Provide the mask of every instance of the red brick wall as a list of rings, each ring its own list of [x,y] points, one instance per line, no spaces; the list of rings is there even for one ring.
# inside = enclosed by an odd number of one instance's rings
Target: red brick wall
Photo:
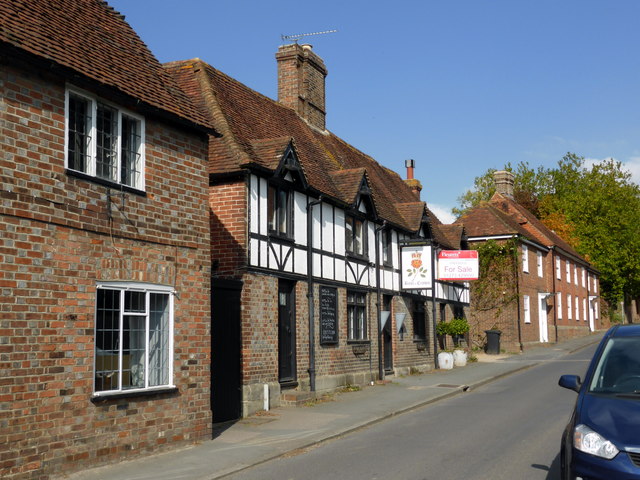
[[[0,422],[0,477],[10,479],[43,478],[199,440],[210,436],[209,373],[210,352],[209,341],[209,225],[207,207],[206,140],[165,126],[146,117],[146,196],[129,193],[113,197],[111,222],[108,213],[107,187],[68,175],[64,168],[64,79],[2,65],[0,72],[0,93],[6,105],[0,111],[0,149],[4,154],[0,169],[0,302],[2,309],[0,324]],[[149,282],[175,286],[174,380],[179,393],[93,402],[94,315],[97,280]]]
[[[247,261],[247,237],[248,233],[247,216],[248,209],[247,200],[247,187],[244,179],[220,184],[210,187],[209,194],[211,238],[211,245],[212,275],[216,277],[239,279],[245,269]]]
[[[393,340],[393,361],[394,367],[416,367],[428,365],[434,365],[433,344],[432,303],[427,301],[425,309],[426,325],[426,341],[414,341],[413,300],[410,298],[399,296],[395,296],[393,300],[390,321],[392,322]],[[407,313],[404,321],[405,331],[402,340],[397,332],[396,313]]]
[[[571,260],[571,282],[566,282],[566,258],[561,256],[561,279],[556,279],[555,260],[554,252],[543,252],[543,277],[538,277],[536,248],[532,247],[528,248],[529,264],[529,273],[524,273],[522,267],[522,250],[520,244],[518,260],[518,303],[515,301],[496,309],[485,311],[471,310],[472,341],[480,346],[484,341],[484,330],[495,326],[501,330],[501,347],[507,351],[517,351],[520,347],[520,337],[523,345],[538,345],[540,340],[539,321],[539,307],[538,294],[561,292],[562,298],[562,318],[558,318],[557,296],[553,295],[547,299],[547,317],[548,339],[551,343],[589,334],[589,323],[585,318],[581,301],[594,293],[592,280],[591,287],[582,285],[581,266],[578,267],[578,285],[575,285],[573,267],[576,263]],[[598,317],[594,323],[595,330],[606,328],[608,324],[602,316],[601,305],[598,306]],[[525,323],[523,296],[528,294],[530,301],[530,323]],[[567,293],[572,295],[572,319],[568,320],[567,301]],[[579,298],[580,320],[576,320],[575,307],[576,294]],[[474,283],[471,282],[472,303],[474,296]],[[518,331],[518,322],[520,326],[520,335]]]

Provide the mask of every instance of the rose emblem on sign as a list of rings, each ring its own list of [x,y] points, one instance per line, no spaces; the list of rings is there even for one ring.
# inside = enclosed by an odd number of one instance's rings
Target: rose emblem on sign
[[[413,281],[417,277],[425,278],[427,274],[427,269],[423,267],[422,252],[415,252],[411,254],[411,268],[407,269],[407,273]]]

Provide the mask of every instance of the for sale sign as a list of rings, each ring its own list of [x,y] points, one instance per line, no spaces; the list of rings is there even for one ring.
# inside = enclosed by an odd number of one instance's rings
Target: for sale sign
[[[477,280],[479,275],[478,251],[472,250],[445,251],[438,252],[438,280],[463,281]]]

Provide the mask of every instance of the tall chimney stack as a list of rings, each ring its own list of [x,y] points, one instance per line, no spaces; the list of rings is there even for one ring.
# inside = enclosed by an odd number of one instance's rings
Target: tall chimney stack
[[[511,172],[507,171],[497,171],[493,173],[496,191],[506,197],[513,199],[514,197],[514,176]]]
[[[278,102],[293,109],[310,124],[324,131],[326,114],[325,105],[325,79],[328,73],[323,61],[319,56],[312,51],[311,45],[299,45],[296,43],[280,46],[275,56],[278,63]]]
[[[414,178],[414,174],[415,162],[412,158],[407,160],[405,160],[405,164],[407,176],[405,183],[410,187],[412,191],[419,201],[420,198],[420,193],[422,189],[422,186],[420,181]]]

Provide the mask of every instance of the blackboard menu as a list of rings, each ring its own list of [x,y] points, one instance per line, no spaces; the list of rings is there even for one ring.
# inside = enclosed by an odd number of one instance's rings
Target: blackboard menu
[[[338,331],[337,298],[337,289],[330,287],[320,286],[320,344],[334,344],[338,343]]]

